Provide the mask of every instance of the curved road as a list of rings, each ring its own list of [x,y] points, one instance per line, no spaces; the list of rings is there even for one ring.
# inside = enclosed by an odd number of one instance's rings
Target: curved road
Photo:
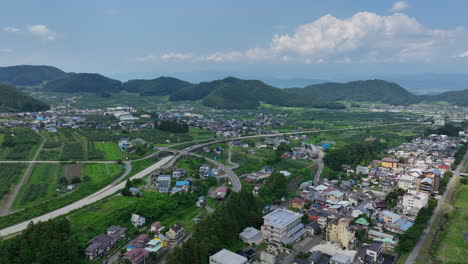
[[[91,204],[100,200],[117,192],[125,187],[126,182],[124,181],[107,187],[102,189],[97,192],[78,201],[66,206],[46,214],[23,222],[0,230],[0,237],[11,235],[26,229],[29,223],[32,222],[46,221],[59,216],[63,215],[87,205]],[[174,156],[167,156],[149,167],[138,173],[130,178],[131,180],[145,177],[145,176],[158,169],[171,160]]]
[[[283,133],[267,134],[218,139],[214,140],[207,140],[202,143],[188,147],[183,150],[173,150],[174,152],[178,152],[179,154],[175,156],[167,156],[156,163],[130,178],[131,179],[143,178],[144,177],[155,170],[172,166],[181,155],[185,155],[204,146],[229,141],[241,139],[246,139],[262,137],[273,137],[285,135],[303,134],[336,131],[341,131],[368,128],[381,127],[408,124],[412,124],[415,122],[406,122],[404,123],[397,123],[372,126],[345,128],[341,129],[313,130],[309,130]],[[108,196],[113,194],[125,186],[125,182],[116,183],[117,180],[95,193],[71,204],[53,211],[49,213],[0,230],[0,237],[6,236],[17,233],[27,228],[28,223],[32,222],[45,221],[68,213],[72,211],[95,202]],[[234,191],[240,191],[241,187],[240,181],[231,168],[216,161],[203,157],[215,165],[223,168],[230,179],[232,183]],[[42,162],[46,163],[55,161],[19,161],[26,163],[38,163]],[[159,151],[142,158],[143,159],[149,158],[156,155]],[[126,176],[122,175],[119,179],[125,178],[130,172],[127,169]],[[171,150],[168,148],[161,148],[160,151],[165,150]],[[316,179],[317,181],[317,175],[321,175],[316,173]],[[190,155],[198,155],[192,153]]]

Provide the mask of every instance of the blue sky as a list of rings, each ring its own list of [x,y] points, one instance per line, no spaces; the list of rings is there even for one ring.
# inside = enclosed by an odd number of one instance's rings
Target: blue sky
[[[24,0],[12,1],[2,0],[0,12],[0,66],[23,64],[38,64],[58,66],[66,71],[83,72],[97,72],[109,75],[117,74],[135,76],[141,73],[158,75],[181,72],[217,71],[259,75],[331,79],[344,75],[351,76],[380,74],[445,73],[468,73],[468,19],[466,15],[468,1],[462,0],[445,1],[427,0],[394,1],[378,0],[249,0],[218,0],[156,1],[82,0],[78,1]]]

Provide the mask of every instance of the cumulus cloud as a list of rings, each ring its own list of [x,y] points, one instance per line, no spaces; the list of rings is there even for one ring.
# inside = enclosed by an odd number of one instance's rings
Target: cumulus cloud
[[[35,36],[42,38],[43,40],[47,40],[52,41],[56,39],[56,33],[50,29],[45,25],[39,24],[35,24],[37,25],[32,25],[27,27],[27,32]]]
[[[392,7],[389,11],[392,12],[400,12],[408,8],[409,6],[409,4],[407,2],[403,1],[397,1],[399,2],[395,2]]]
[[[8,32],[15,33],[20,31],[20,29],[15,27],[5,27],[4,26],[3,31]]]
[[[425,61],[436,58],[449,57],[451,47],[467,40],[467,35],[463,27],[448,30],[428,28],[406,14],[396,13],[389,16],[381,16],[377,14],[368,12],[360,12],[347,19],[340,19],[328,14],[311,23],[299,26],[292,34],[275,34],[269,44],[262,48],[253,48],[242,51],[215,52],[205,55],[178,56],[176,60],[181,61],[189,60],[193,61],[225,63],[226,62],[251,62],[266,61],[285,62],[318,63],[333,62],[337,63],[364,62],[412,61],[416,60]]]

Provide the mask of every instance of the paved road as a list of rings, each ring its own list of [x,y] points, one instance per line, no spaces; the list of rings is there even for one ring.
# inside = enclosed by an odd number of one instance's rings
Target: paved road
[[[319,182],[321,174],[323,170],[323,151],[321,150],[319,150],[319,155],[317,159],[314,159],[317,165],[317,170],[314,179],[314,185],[317,186]]]
[[[0,161],[0,163],[2,163],[9,164],[7,163],[16,164],[20,163],[33,164],[50,164],[69,163],[73,162],[80,163],[90,163],[109,164],[114,164],[119,162],[117,161],[42,161],[32,160],[30,161]]]
[[[464,163],[467,162],[468,156],[468,150],[467,152],[457,168],[454,172],[452,177],[447,186],[446,190],[442,196],[438,201],[437,205],[433,212],[431,219],[428,221],[427,226],[423,232],[419,240],[409,255],[405,263],[406,264],[410,264],[415,263],[415,261],[419,255],[422,246],[426,240],[430,230],[436,218],[440,211],[443,204],[444,204],[447,197],[454,185],[455,180],[459,177],[461,168],[462,168]]]
[[[8,214],[11,210],[11,208],[21,188],[28,180],[34,166],[34,163],[29,163],[29,164],[20,181],[19,184],[15,185],[8,195],[7,194],[6,200],[1,208],[0,212],[0,216],[2,216]],[[45,142],[45,138],[40,134],[38,132],[38,135],[40,135],[42,141],[33,157],[32,161],[35,161],[39,155],[42,149]]]
[[[93,203],[113,194],[117,192],[121,189],[125,187],[126,182],[121,182],[116,184],[108,186],[91,195],[71,204],[46,214],[18,224],[0,230],[0,237],[11,235],[26,229],[28,224],[32,221],[33,222],[46,221],[53,218],[66,214],[72,211]],[[167,156],[149,167],[138,173],[130,178],[131,180],[136,179],[142,178],[156,170],[159,169],[173,158],[173,156]]]
[[[334,131],[341,131],[359,129],[381,127],[408,124],[412,124],[416,122],[408,122],[404,123],[385,124],[381,125],[360,127],[354,127],[339,129],[315,130],[308,130],[282,133],[266,134],[228,138],[213,140],[207,140],[202,143],[188,147],[181,151],[177,150],[179,154],[175,156],[168,156],[134,176],[131,179],[143,177],[157,169],[170,167],[176,162],[178,158],[202,147],[221,142],[262,137],[274,137],[282,135],[289,135],[315,133]],[[0,230],[0,237],[16,233],[24,230],[29,222],[46,221],[53,218],[67,213],[74,210],[95,202],[106,197],[116,192],[125,186],[125,182],[117,184],[114,182],[99,191],[91,195],[71,204],[42,216],[37,217],[9,227],[4,229]],[[231,181],[234,191],[240,191],[241,187],[240,181],[239,179],[230,168],[216,161],[208,159],[211,163],[224,169]],[[160,152],[156,152],[138,160],[146,159],[154,156]],[[59,161],[39,161],[31,162],[29,161],[24,163],[55,162],[61,162]],[[167,148],[161,148],[160,151],[171,150]]]
[[[294,258],[300,253],[306,253],[313,247],[319,244],[322,240],[322,236],[320,234],[319,236],[307,237],[303,240],[295,244],[294,243],[293,253],[285,257],[281,263],[288,264],[293,263]]]

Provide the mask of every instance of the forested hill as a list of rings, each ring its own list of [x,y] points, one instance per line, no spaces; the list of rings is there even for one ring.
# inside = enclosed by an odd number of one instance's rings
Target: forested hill
[[[203,82],[199,84],[183,88],[174,93],[170,96],[170,100],[174,101],[183,100],[202,100],[204,105],[216,108],[225,108],[248,109],[258,108],[261,102],[279,106],[295,106],[312,107],[335,108],[343,108],[343,105],[332,102],[326,102],[319,100],[312,96],[299,96],[288,92],[287,90],[274,87],[257,80],[243,80],[232,77],[229,77],[222,80],[218,80],[210,82]]]
[[[47,110],[49,109],[49,105],[33,98],[30,96],[20,91],[13,87],[4,84],[0,84],[0,112],[31,112]]]
[[[185,81],[170,77],[160,77],[155,79],[149,80],[142,80],[138,79],[134,80],[129,80],[123,84],[123,89],[124,89],[130,92],[138,93],[144,96],[163,96],[170,95],[184,88],[188,87],[193,86],[193,84]]]
[[[30,86],[42,84],[45,81],[49,81],[54,80],[65,77],[68,74],[57,68],[49,66],[42,66],[22,65],[17,66],[0,67],[0,83],[4,83],[13,85],[26,86]]]
[[[468,89],[466,89],[462,91],[455,91],[445,92],[441,94],[435,95],[424,95],[420,96],[421,100],[427,102],[433,102],[442,101],[451,102],[459,106],[468,107]]]
[[[327,83],[312,85],[302,88],[287,89],[296,94],[303,96],[315,96],[324,101],[338,101],[342,100],[362,102],[378,102],[396,105],[406,105],[419,102],[420,98],[395,83],[389,82],[382,80],[369,80],[365,81],[356,81],[345,83]]]
[[[44,86],[45,91],[46,90],[57,92],[77,93],[82,92],[91,92],[101,94],[107,94],[120,91],[122,88],[122,84],[120,81],[108,78],[99,74],[91,73],[73,73],[66,77],[49,82]]]

